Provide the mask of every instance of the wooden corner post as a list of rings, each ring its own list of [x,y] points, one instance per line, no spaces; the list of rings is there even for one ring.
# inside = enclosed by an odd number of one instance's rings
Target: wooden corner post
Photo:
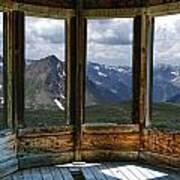
[[[152,74],[151,70],[153,54],[152,49],[153,51],[153,35],[154,21],[153,17],[144,14],[135,17],[134,22],[134,37],[133,58],[133,78],[134,76],[133,85],[133,93],[134,98],[133,107],[133,119],[134,123],[139,123],[142,130],[145,127],[149,126],[150,122],[149,119],[150,115],[151,89],[150,83],[152,80],[151,78]]]
[[[13,87],[12,80],[13,76],[12,71],[13,66],[11,65],[13,64],[12,59],[12,30],[11,32],[12,26],[12,13],[10,12],[4,12],[3,15],[3,67],[4,65],[3,72],[3,81],[4,105],[4,120],[5,128],[10,128],[11,130],[14,126],[13,117],[13,109],[12,111],[13,105]]]
[[[85,61],[86,57],[87,35],[87,20],[83,17],[81,15],[82,1],[77,1],[76,8],[76,16],[66,20],[66,48],[67,70],[67,106],[66,106],[69,110],[70,113],[68,114],[70,121],[70,123],[74,125],[74,143],[75,157],[75,161],[80,161],[81,159],[81,154],[82,132],[82,123],[84,122],[84,118],[85,114],[84,115],[85,103]]]
[[[19,127],[24,125],[23,121],[24,101],[24,14],[23,12],[15,11],[4,12],[4,68],[4,77],[5,85],[4,89],[5,97],[5,118],[7,122],[7,126],[14,129],[14,130]]]
[[[75,94],[76,94],[75,100],[76,104],[75,117],[75,158],[76,161],[81,161],[81,152],[82,134],[82,123],[84,122],[85,114],[85,73],[86,63],[85,65],[86,57],[87,35],[87,20],[83,17],[81,16],[81,12],[83,5],[83,0],[79,0],[77,1],[76,10],[76,57],[76,90]]]

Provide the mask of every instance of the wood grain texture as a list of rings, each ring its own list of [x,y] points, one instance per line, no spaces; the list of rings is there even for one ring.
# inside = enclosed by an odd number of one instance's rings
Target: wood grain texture
[[[19,169],[23,169],[35,167],[38,167],[51,165],[62,164],[66,163],[71,162],[74,160],[74,152],[67,152],[63,153],[44,153],[38,154],[34,153],[24,154],[19,155]]]
[[[12,43],[12,20],[12,13],[7,12],[3,14],[3,37],[4,41],[3,46],[3,51],[4,59],[3,63],[4,67],[3,73],[4,83],[5,81],[4,85],[3,89],[4,93],[4,99],[5,99],[3,111],[4,115],[4,122],[5,128],[10,128],[12,129],[14,125],[13,122],[13,81],[12,83],[13,75],[12,73],[13,69],[13,62]]]
[[[58,135],[54,136],[53,135],[47,136],[38,137],[28,138],[21,138],[18,140],[19,152],[20,153],[40,153],[38,154],[45,152],[43,153],[50,152],[55,152],[53,153],[60,152],[64,152],[73,150],[73,135],[64,135],[60,134],[58,137]]]
[[[4,134],[1,130],[0,139],[0,179],[4,176],[10,174],[14,172],[18,169],[18,162],[16,154],[16,150],[15,135],[14,135],[10,132],[4,132]]]
[[[133,150],[131,151],[136,150],[138,151],[139,147],[139,134],[114,134],[112,135],[107,133],[106,135],[87,135],[85,134],[83,135],[82,150],[98,150],[102,149],[111,150],[120,150],[124,151]]]
[[[72,8],[76,5],[75,4],[73,0],[11,0],[14,2],[28,4],[36,5],[45,6],[55,7],[66,8]]]
[[[113,162],[120,161],[137,161],[138,159],[138,151],[126,151],[112,150],[102,149],[100,150],[85,150],[81,152],[82,156],[82,160],[88,162],[98,162],[109,161]]]
[[[12,29],[10,30],[12,34],[12,52],[13,72],[12,70],[13,78],[13,119],[14,129],[16,129],[19,127],[23,127],[24,125],[24,76],[25,60],[24,49],[25,43],[24,39],[25,33],[24,26],[25,28],[24,21],[25,23],[24,15],[25,17],[24,12],[17,11],[13,11],[12,14]]]
[[[177,167],[180,168],[180,132],[176,132],[164,130],[151,129],[144,132],[144,149],[142,155],[143,159],[146,159],[150,162],[164,163],[165,164],[173,167]]]
[[[145,165],[146,164],[132,163],[118,162],[114,163],[107,162],[103,163],[90,163],[92,164],[87,163],[86,165],[81,167],[77,172],[83,175],[83,177],[79,177],[85,180],[115,180],[119,179],[124,180],[144,180],[151,179],[172,180],[179,180],[180,176],[180,174],[172,171]],[[71,180],[76,179],[76,178],[72,176],[73,169],[75,170],[77,167],[71,164],[71,168],[70,169],[68,165],[64,165],[63,167],[55,166],[44,167],[29,169],[18,171],[18,172],[4,178],[1,180],[24,180],[45,180],[45,179],[49,180],[53,179],[54,180]]]

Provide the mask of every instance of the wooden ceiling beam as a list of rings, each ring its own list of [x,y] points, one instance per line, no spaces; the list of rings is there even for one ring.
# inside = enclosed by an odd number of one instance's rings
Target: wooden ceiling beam
[[[62,7],[54,6],[47,6],[49,5],[43,6],[39,4],[31,4],[19,2],[17,2],[10,0],[0,0],[0,11],[5,11],[3,12],[10,11],[22,11],[26,14],[24,15],[33,16],[47,17],[58,18],[66,18],[70,17],[75,16],[75,10],[73,9],[69,9]]]
[[[56,7],[60,8],[71,9],[75,8],[75,1],[71,0],[10,0],[17,3],[29,4],[32,5],[43,6]]]
[[[163,15],[180,13],[180,0],[151,0],[147,1],[143,0],[132,0],[128,1],[122,0],[83,0],[81,5],[80,12],[81,16],[88,18],[103,18],[134,17],[143,14],[154,16],[158,16]],[[75,12],[77,8],[75,4],[76,1],[68,0],[10,0],[0,0],[0,11],[9,11],[13,10],[18,11],[24,11],[25,15],[34,16],[49,17],[56,18],[67,18],[75,16]]]

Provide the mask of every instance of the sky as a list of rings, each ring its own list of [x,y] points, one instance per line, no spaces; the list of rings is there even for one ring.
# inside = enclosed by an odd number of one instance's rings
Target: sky
[[[107,65],[126,65],[128,66],[132,64],[132,53],[133,31],[133,18],[116,18],[114,19],[88,20],[88,39],[87,60]],[[64,45],[65,29],[64,20],[60,20],[47,18],[31,17],[25,17],[25,50],[26,48],[25,55],[28,60],[29,59],[36,60],[53,54],[57,56],[60,60],[64,60],[65,54],[65,43]],[[179,31],[180,27],[180,14],[178,15],[174,15],[159,17],[155,17],[155,31],[154,54],[155,64],[160,63],[169,64],[180,65],[180,35]],[[2,55],[2,14],[0,14],[0,52]]]

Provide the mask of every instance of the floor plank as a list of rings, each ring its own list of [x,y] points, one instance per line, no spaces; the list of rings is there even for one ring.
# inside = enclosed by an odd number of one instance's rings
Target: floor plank
[[[41,173],[39,168],[34,168],[31,170],[32,178],[34,180],[43,180],[42,177]]]
[[[90,167],[91,172],[93,173],[97,180],[106,180],[106,178],[97,166],[93,166],[95,167]]]
[[[118,166],[117,168],[121,173],[122,174],[125,176],[126,176],[127,179],[132,180],[140,180],[131,172],[133,171],[131,171],[125,166]]]
[[[64,179],[65,180],[73,180],[73,178],[69,170],[67,169],[69,168],[59,168],[59,170],[61,173]]]
[[[50,167],[49,169],[52,175],[54,180],[63,180],[63,177],[60,171],[55,167]]]
[[[12,180],[23,180],[23,176],[21,172],[18,172],[16,173],[11,176],[12,178]]]
[[[95,178],[94,174],[92,174],[91,170],[87,167],[81,169],[82,173],[84,176],[86,180],[96,180],[96,176]]]
[[[129,180],[127,176],[122,173],[118,168],[118,165],[113,163],[114,164],[108,163],[106,164],[107,166],[111,171],[114,175],[115,177],[116,178],[124,180]]]
[[[48,167],[42,167],[44,168],[40,168],[41,174],[43,178],[43,180],[53,180],[53,178],[50,172],[49,171]]]
[[[23,179],[28,180],[33,180],[32,177],[32,175],[30,169],[29,169],[22,171]]]
[[[111,171],[110,172],[110,168],[109,170],[108,168],[103,162],[100,167],[99,165],[100,172],[101,171],[103,173],[106,178],[106,179],[111,180],[115,180],[118,178],[115,178]]]
[[[127,169],[128,169],[134,173],[136,177],[138,177],[139,180],[146,180],[147,179],[145,175],[144,177],[144,174],[143,174],[139,171],[136,169],[135,165],[128,165]]]
[[[85,167],[80,167],[78,168],[82,173],[84,177],[85,180],[180,180],[180,174],[174,172],[161,169],[145,165],[139,165],[131,163],[99,163],[97,164],[88,164],[87,163]],[[60,167],[54,166],[48,167],[34,168],[21,171],[20,171],[2,179],[3,180],[73,180],[73,177],[71,173],[68,165],[64,165]],[[75,168],[77,172],[77,166],[72,165],[70,169]]]

